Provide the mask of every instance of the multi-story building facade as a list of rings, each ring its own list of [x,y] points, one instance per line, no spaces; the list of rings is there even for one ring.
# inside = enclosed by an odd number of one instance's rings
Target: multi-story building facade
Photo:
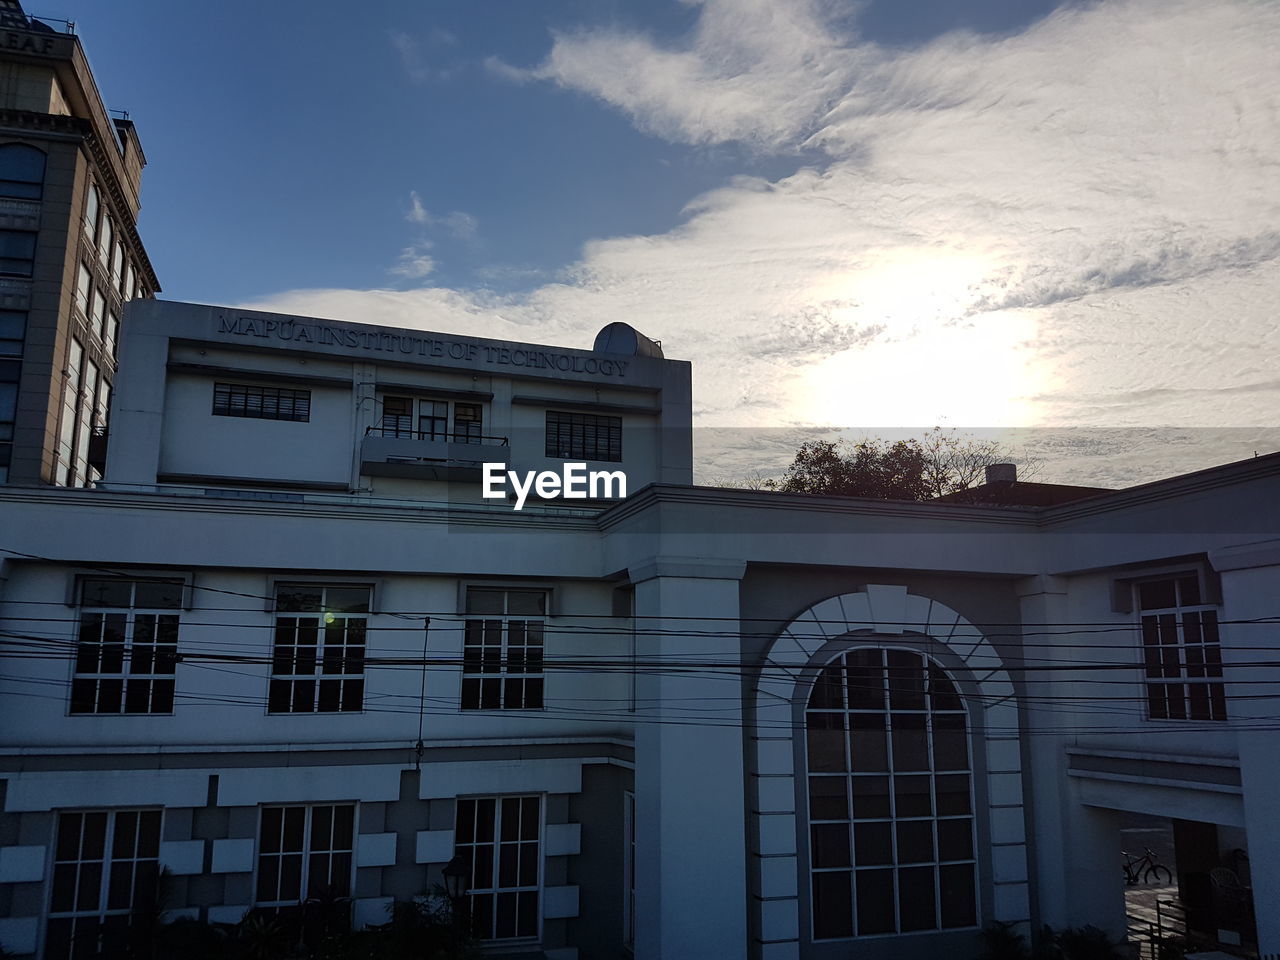
[[[1280,951],[1274,812],[1280,802],[1274,735],[1280,661],[1272,641],[1280,576],[1280,456],[1265,457],[1122,491],[1039,507],[871,502],[691,486],[690,368],[625,326],[610,326],[588,351],[145,300],[127,313],[106,478],[86,491],[10,485],[0,493],[0,938],[10,952],[60,960],[77,944],[109,945],[167,867],[169,915],[228,923],[337,895],[358,924],[383,922],[390,904],[430,890],[448,863],[461,864],[477,933],[489,948],[553,958],[787,958],[976,956],[984,926],[1095,925],[1124,936],[1121,817],[1138,813],[1174,824],[1178,881],[1188,898],[1225,899],[1221,870],[1236,878],[1234,912],[1212,935]],[[551,472],[568,460],[627,474],[626,500],[485,499],[483,463]]]
[[[153,295],[160,287],[136,229],[141,171],[146,163],[133,122],[107,113],[79,40],[66,25],[60,30],[27,16],[17,0],[0,2],[0,265],[0,482],[84,486],[101,477],[105,454],[106,418],[115,372],[119,321],[125,301]]]

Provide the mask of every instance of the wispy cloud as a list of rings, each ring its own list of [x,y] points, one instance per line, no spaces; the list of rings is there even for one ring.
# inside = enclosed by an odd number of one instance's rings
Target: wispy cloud
[[[271,301],[282,308],[586,346],[602,324],[620,318],[663,340],[669,355],[693,360],[700,423],[766,424],[795,422],[1017,424],[1261,426],[1273,422],[1280,391],[1271,375],[1280,347],[1274,304],[1280,300],[1280,71],[1280,5],[1246,0],[1127,0],[1066,7],[1015,35],[988,37],[958,32],[913,50],[882,50],[831,19],[818,0],[702,0],[696,28],[671,44],[619,29],[561,33],[543,62],[529,71],[492,61],[489,71],[584,92],[628,115],[638,128],[676,143],[709,146],[733,142],[806,161],[786,177],[733,179],[689,204],[684,222],[666,234],[593,240],[559,281],[501,297],[481,291],[421,290],[414,299],[391,299],[385,291],[294,291]],[[465,233],[465,221],[434,216],[415,195],[407,216],[422,227]]]
[[[453,32],[436,26],[427,35],[425,42],[404,31],[392,30],[388,35],[391,46],[397,55],[407,77],[415,84],[424,84],[434,81],[446,81],[452,79],[460,68],[461,64],[456,58],[447,56],[443,51],[457,46],[460,40]]]
[[[410,205],[404,216],[407,221],[424,228],[441,228],[461,240],[474,241],[478,234],[478,221],[470,214],[460,211],[453,211],[440,215],[433,215],[423,204],[421,198],[417,191],[410,191]]]
[[[408,245],[403,249],[396,262],[388,271],[393,275],[404,279],[417,280],[425,278],[435,271],[437,262],[428,252],[431,248],[430,242],[424,241]]]

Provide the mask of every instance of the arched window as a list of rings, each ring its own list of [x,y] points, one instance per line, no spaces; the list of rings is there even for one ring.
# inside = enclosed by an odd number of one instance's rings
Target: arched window
[[[15,143],[0,146],[0,196],[8,198],[32,199],[39,200],[42,196],[46,157],[42,151],[29,145]]]
[[[806,716],[813,937],[818,940],[972,927],[977,923],[973,804],[967,714],[955,684],[941,667],[920,653],[899,649],[859,648],[840,655],[822,670],[808,700]]]
[[[96,185],[90,183],[84,214],[84,221],[85,231],[91,241],[96,241],[100,206],[100,193]]]

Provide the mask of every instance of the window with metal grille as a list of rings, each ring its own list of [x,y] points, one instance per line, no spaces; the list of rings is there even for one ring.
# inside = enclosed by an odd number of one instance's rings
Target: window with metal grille
[[[543,678],[544,622],[547,606],[547,595],[545,590],[472,588],[467,589],[461,705],[462,709],[541,709],[543,705]]]
[[[615,416],[546,411],[546,457],[616,462],[622,462],[622,418]]]
[[[469,868],[467,896],[473,934],[481,940],[533,939],[539,935],[541,875],[541,798],[537,796],[459,798],[456,805],[455,852]]]
[[[149,948],[150,944],[131,942],[130,927],[132,913],[152,913],[158,909],[156,886],[159,872],[158,857],[161,828],[161,810],[113,810],[109,811],[61,812],[58,819],[44,956],[47,960],[132,956],[137,948]]]
[[[1217,615],[1215,605],[1203,603],[1199,578],[1193,574],[1137,583],[1136,587],[1141,623],[1146,693],[1149,719],[1225,720],[1227,716]]]
[[[913,651],[864,648],[843,653],[822,670],[809,697],[806,715],[810,871],[813,937],[818,940],[972,927],[977,923],[973,802],[966,712],[957,688],[940,666]]]
[[[363,710],[365,646],[371,590],[368,586],[279,585],[276,594],[276,615],[268,710],[272,713],[355,712]]]
[[[311,391],[244,384],[215,383],[212,415],[301,422],[309,422]]]
[[[351,894],[355,809],[354,803],[329,805],[263,806],[261,816],[255,903],[256,907],[277,908],[295,907],[308,899],[344,898]]]
[[[454,442],[469,443],[480,443],[483,431],[483,421],[482,406],[478,404],[458,402],[454,404],[453,437]]]
[[[483,430],[483,409],[481,404],[453,402],[453,426],[450,432],[450,401],[399,396],[384,396],[382,402],[381,436],[469,443],[480,443]],[[416,422],[414,416],[415,402],[417,411]]]
[[[382,401],[381,435],[385,437],[396,437],[413,438],[415,429],[413,418],[413,398],[407,397],[385,396]]]
[[[179,624],[183,582],[172,580],[85,579],[81,585],[81,600],[75,670],[72,681],[70,712],[76,714],[165,714],[173,712]]]

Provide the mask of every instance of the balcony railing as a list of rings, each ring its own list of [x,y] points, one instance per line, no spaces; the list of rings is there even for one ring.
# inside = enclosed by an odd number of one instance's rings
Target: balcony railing
[[[466,444],[478,444],[496,446],[509,446],[509,441],[507,437],[474,434],[462,432],[428,431],[419,431],[391,426],[371,426],[366,429],[366,436],[374,436],[386,438]]]

